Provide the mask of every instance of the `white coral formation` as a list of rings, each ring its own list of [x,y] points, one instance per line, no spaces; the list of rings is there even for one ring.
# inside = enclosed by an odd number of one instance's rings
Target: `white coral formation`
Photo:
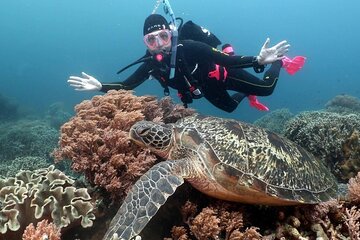
[[[95,218],[93,211],[94,207],[86,188],[77,189],[73,185],[74,181],[53,166],[33,171],[21,171],[14,177],[4,179],[0,179],[0,234],[10,234],[14,237],[14,232],[21,234],[27,225],[32,222],[37,222],[43,219],[51,219],[58,227],[62,228],[78,223],[85,227],[91,227]]]

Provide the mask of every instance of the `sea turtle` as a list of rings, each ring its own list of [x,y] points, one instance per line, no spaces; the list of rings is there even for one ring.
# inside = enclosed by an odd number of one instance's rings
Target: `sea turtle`
[[[166,160],[155,165],[137,181],[129,193],[112,221],[104,239],[123,239],[128,240],[137,236],[166,200],[183,183],[185,179],[201,192],[219,199],[254,204],[277,205],[291,205],[307,203],[317,203],[329,200],[337,196],[337,184],[335,178],[324,164],[301,147],[283,137],[259,127],[246,123],[230,119],[194,115],[180,120],[174,124],[158,124],[153,122],[141,121],[132,126],[129,134],[131,139],[141,146],[147,147],[153,152]]]

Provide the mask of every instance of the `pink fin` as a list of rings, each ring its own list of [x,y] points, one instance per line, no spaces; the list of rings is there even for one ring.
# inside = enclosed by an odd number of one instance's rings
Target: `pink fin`
[[[254,95],[249,95],[248,97],[250,105],[251,106],[261,111],[269,111],[269,108],[265,105],[259,102],[256,96]]]
[[[298,71],[303,67],[305,63],[306,57],[301,56],[297,56],[292,59],[291,59],[288,57],[283,58],[282,60],[283,64],[283,68],[291,75],[295,74]]]

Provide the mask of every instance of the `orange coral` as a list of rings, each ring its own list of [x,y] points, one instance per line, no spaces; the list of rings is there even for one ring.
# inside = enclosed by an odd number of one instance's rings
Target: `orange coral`
[[[48,223],[48,221],[46,220],[41,220],[43,221],[38,222],[36,227],[36,229],[32,223],[27,226],[23,234],[22,239],[23,240],[40,240],[44,239],[51,240],[59,240],[61,239],[60,228],[56,227],[54,223]]]
[[[72,169],[78,172],[83,172],[88,180],[95,185],[105,188],[110,194],[113,199],[118,198],[123,198],[132,184],[152,166],[156,162],[156,157],[147,150],[143,150],[128,140],[128,132],[131,126],[136,122],[142,120],[161,121],[165,122],[178,120],[182,116],[186,116],[194,113],[194,110],[187,110],[180,106],[176,106],[167,98],[159,102],[155,97],[148,96],[138,97],[132,94],[132,91],[115,91],[113,90],[102,96],[95,96],[90,100],[82,102],[75,107],[76,116],[62,126],[60,139],[59,148],[54,151],[54,156],[56,160],[69,159],[72,161]]]

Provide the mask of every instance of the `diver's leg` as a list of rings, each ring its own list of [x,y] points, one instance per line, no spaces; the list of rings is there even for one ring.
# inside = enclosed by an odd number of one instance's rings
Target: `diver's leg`
[[[282,65],[282,61],[277,61],[272,64],[270,68],[265,72],[263,80],[258,78],[241,68],[231,69],[228,70],[228,75],[225,82],[226,86],[226,89],[246,93],[244,94],[249,95],[266,96],[271,95],[275,88],[279,75]]]
[[[230,96],[228,92],[226,90],[220,89],[213,89],[209,91],[209,89],[207,89],[205,93],[205,98],[211,103],[218,108],[229,113],[234,111],[242,100],[247,96],[246,94],[242,93],[235,93],[234,95]]]

